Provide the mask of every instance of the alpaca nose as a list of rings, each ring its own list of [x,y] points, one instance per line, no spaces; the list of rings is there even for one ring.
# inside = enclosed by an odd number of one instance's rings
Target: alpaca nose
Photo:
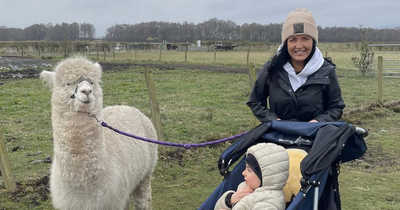
[[[85,81],[79,89],[80,92],[87,95],[90,95],[92,92],[93,91],[91,86],[89,86]]]
[[[84,88],[80,90],[80,92],[85,94],[88,95],[92,93],[92,89],[90,88]]]

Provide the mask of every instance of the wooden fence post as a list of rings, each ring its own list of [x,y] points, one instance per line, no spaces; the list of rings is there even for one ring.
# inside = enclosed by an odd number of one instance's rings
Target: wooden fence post
[[[137,59],[137,49],[135,49],[134,58],[135,62]]]
[[[188,44],[186,44],[185,53],[185,64],[187,61],[187,56],[188,48]]]
[[[249,65],[249,56],[251,47],[250,44],[248,49],[247,56],[247,65]]]
[[[147,88],[151,109],[152,117],[152,122],[156,130],[157,134],[158,140],[163,141],[163,137],[161,121],[160,112],[156,96],[156,92],[154,84],[152,77],[151,70],[149,70],[146,66],[144,73],[145,73],[145,77]],[[166,154],[166,150],[164,147],[160,148],[160,153],[165,154]]]
[[[217,51],[218,50],[214,49],[214,63],[216,63]]]
[[[254,64],[252,63],[248,66],[249,68],[249,75],[250,87],[250,91],[253,87],[256,80],[257,76],[257,75]],[[255,127],[260,124],[259,120],[255,117],[254,118],[254,127]]]
[[[3,139],[3,135],[1,131],[0,132],[0,167],[1,175],[3,178],[5,185],[6,189],[11,192],[13,192],[17,189],[15,181],[11,172],[11,169],[7,152],[5,144]]]
[[[378,56],[378,103],[382,104],[383,102],[383,58],[382,56]]]
[[[159,61],[161,61],[162,53],[162,47],[163,47],[161,43],[159,46]]]

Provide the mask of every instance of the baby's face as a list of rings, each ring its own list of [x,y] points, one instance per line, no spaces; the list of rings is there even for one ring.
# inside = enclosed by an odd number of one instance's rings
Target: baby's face
[[[246,185],[254,190],[255,189],[261,186],[261,181],[253,170],[246,164],[246,168],[242,173],[246,182]]]

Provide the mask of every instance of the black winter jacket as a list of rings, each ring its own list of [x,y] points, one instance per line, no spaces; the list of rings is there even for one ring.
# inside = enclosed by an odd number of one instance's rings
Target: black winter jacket
[[[315,119],[321,122],[337,121],[341,118],[345,105],[341,95],[341,91],[335,71],[336,65],[326,59],[320,69],[308,77],[306,82],[302,85],[294,92],[291,85],[287,72],[283,69],[278,72],[278,81],[274,84],[267,84],[267,70],[269,62],[266,63],[259,73],[247,103],[259,121],[263,123],[267,121],[279,118],[282,120],[299,121],[306,122]],[[269,104],[270,109],[267,106],[267,97]]]

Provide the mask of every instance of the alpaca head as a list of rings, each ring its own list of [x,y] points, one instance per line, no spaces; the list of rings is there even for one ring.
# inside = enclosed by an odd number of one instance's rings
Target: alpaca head
[[[102,107],[102,91],[99,84],[101,76],[101,67],[99,64],[82,57],[73,57],[60,61],[56,67],[55,67],[53,72],[44,71],[40,74],[40,78],[48,83],[48,84],[52,89],[52,104],[55,106],[77,112],[81,112],[90,113],[88,112],[98,113]]]

